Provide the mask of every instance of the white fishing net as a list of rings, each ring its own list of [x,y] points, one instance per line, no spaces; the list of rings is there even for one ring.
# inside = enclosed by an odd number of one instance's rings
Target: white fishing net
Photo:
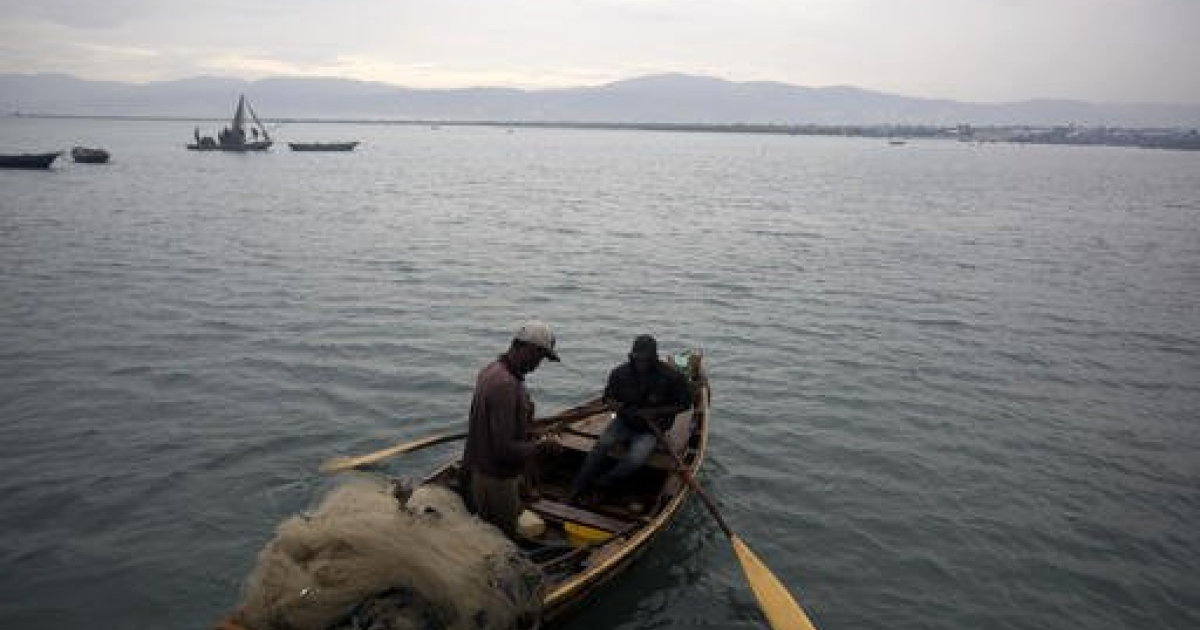
[[[314,513],[290,518],[279,526],[276,537],[260,553],[256,568],[251,572],[236,622],[254,630],[487,630],[536,626],[540,607],[540,573],[499,530],[469,514],[457,494],[437,486],[421,486],[412,493],[403,509],[389,487],[361,480],[331,490]]]

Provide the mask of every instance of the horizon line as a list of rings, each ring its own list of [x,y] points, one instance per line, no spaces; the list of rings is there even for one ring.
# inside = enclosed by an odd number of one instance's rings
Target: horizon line
[[[1018,130],[1027,131],[1065,129],[1086,130],[1107,129],[1115,131],[1150,132],[1195,132],[1194,126],[1129,126],[1066,124],[1000,124],[856,123],[835,124],[819,123],[776,123],[754,122],[720,123],[635,121],[580,121],[564,120],[550,121],[486,119],[466,120],[458,119],[274,117],[266,116],[261,120],[279,124],[343,124],[424,126],[429,125],[531,128],[716,132],[784,134],[810,135],[814,131],[819,135],[834,135],[839,131],[849,136],[859,136],[863,131],[922,132],[947,131],[965,126],[975,130]],[[65,114],[26,112],[11,112],[6,117],[41,119],[68,119],[161,122],[225,122],[229,117],[204,116],[95,114]]]

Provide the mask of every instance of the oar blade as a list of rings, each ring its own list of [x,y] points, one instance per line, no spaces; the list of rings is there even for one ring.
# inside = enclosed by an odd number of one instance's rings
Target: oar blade
[[[734,550],[749,584],[772,630],[815,630],[815,627],[788,590],[769,569],[737,535],[732,535],[730,539]]]
[[[356,466],[356,462],[359,458],[347,456],[339,456],[328,459],[320,465],[320,472],[327,474],[335,473],[354,468]]]

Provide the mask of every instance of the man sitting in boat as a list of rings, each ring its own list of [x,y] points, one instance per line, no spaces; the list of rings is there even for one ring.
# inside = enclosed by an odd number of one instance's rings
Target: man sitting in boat
[[[664,431],[669,430],[678,414],[692,406],[692,395],[689,384],[682,374],[659,360],[656,341],[651,335],[640,335],[635,340],[627,361],[610,372],[603,397],[616,411],[615,417],[593,446],[572,485],[570,500],[577,503],[583,494],[592,487],[602,491],[631,475],[643,466],[655,449],[658,439],[646,423],[653,422]],[[602,475],[597,476],[609,450],[619,443],[628,443],[627,453],[613,467]]]
[[[524,382],[525,376],[537,369],[543,359],[559,362],[555,347],[555,338],[548,325],[539,321],[528,321],[514,334],[509,350],[479,372],[470,411],[468,432],[462,461],[470,476],[468,495],[478,516],[504,531],[511,538],[516,538],[518,518],[522,510],[519,489],[521,476],[529,459],[538,451],[553,451],[554,445],[544,440],[536,442],[528,439],[530,423],[534,414],[534,406]]]

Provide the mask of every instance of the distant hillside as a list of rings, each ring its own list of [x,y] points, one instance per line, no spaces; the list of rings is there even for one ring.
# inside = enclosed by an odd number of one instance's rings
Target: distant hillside
[[[427,90],[351,80],[315,78],[273,78],[250,82],[216,76],[140,84],[88,81],[64,75],[0,75],[0,112],[83,115],[221,117],[228,115],[239,92],[249,95],[260,115],[270,118],[343,118],[555,122],[737,124],[896,125],[1065,125],[1141,127],[1200,127],[1200,105],[1142,104],[1106,104],[1044,99],[1010,103],[988,104],[899,96],[849,87],[812,88],[772,82],[733,82],[715,78],[676,74],[653,75],[591,87],[537,90],[482,88]]]

